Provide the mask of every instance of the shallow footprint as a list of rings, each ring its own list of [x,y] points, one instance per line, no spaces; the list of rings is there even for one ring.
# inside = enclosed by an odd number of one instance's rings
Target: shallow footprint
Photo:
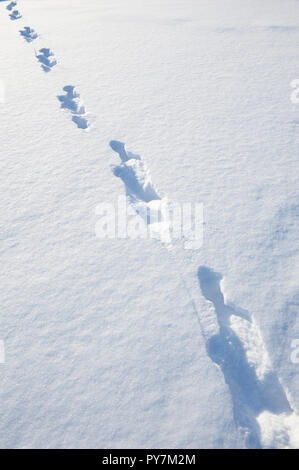
[[[72,121],[78,126],[76,127],[83,129],[87,129],[88,127],[88,120],[83,117],[75,115],[75,116],[72,117]]]
[[[17,4],[17,2],[12,1],[6,8],[8,9],[6,10],[12,11],[12,10]]]
[[[81,115],[86,113],[85,112],[85,108],[82,104],[80,99],[80,95],[79,93],[75,91],[75,87],[70,85],[63,87],[63,91],[65,91],[67,95],[60,95],[57,97],[61,103],[61,108],[65,108],[70,110],[72,113]]]
[[[76,124],[78,128],[83,129],[88,129],[89,125],[88,121],[86,117],[86,113],[85,108],[80,99],[80,94],[76,91],[74,86],[69,85],[62,88],[66,93],[65,95],[61,95],[57,96],[57,97],[61,104],[61,108],[66,109],[70,111],[72,116],[72,121]]]
[[[22,18],[22,16],[18,10],[14,10],[9,16],[10,16],[11,20],[17,20],[21,18]]]
[[[50,72],[53,67],[57,64],[57,62],[52,51],[48,48],[43,48],[39,50],[40,54],[36,55],[37,58],[41,64],[42,69],[46,72]]]
[[[22,30],[20,30],[20,35],[24,37],[25,40],[29,43],[38,38],[38,34],[34,31],[35,30],[27,26]]]

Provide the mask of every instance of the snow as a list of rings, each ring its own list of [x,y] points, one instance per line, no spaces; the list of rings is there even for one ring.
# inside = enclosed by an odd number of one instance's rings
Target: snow
[[[9,10],[10,1],[0,1],[0,63],[1,175],[1,307],[0,342],[3,358],[0,362],[1,386],[0,448],[190,448],[299,447],[299,365],[291,360],[293,340],[299,339],[298,302],[298,103],[292,97],[298,75],[299,3],[295,0],[162,0],[20,0]],[[185,250],[183,241],[160,237],[110,239],[95,236],[100,215],[96,208],[103,203],[115,204],[124,195],[134,214],[152,206],[160,212],[162,202],[204,204],[203,240],[199,249]],[[154,233],[166,234],[170,225],[154,226]]]

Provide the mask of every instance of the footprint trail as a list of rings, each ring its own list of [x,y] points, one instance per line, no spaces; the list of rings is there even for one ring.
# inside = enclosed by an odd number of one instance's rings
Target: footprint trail
[[[79,93],[76,91],[74,86],[69,85],[62,88],[67,94],[56,96],[61,103],[61,108],[70,110],[72,120],[78,129],[89,130],[89,124],[84,106],[81,101]],[[40,64],[41,68],[45,73],[49,73],[57,64],[57,61],[51,49],[43,46],[38,52],[34,49],[36,58]],[[20,35],[27,43],[31,43],[39,38],[39,36],[34,29],[29,26],[24,26],[23,29],[19,30]],[[12,10],[17,6],[17,2],[13,1],[6,6],[7,10],[11,12],[9,15],[12,20],[17,20],[23,17],[18,10]]]
[[[184,287],[187,291],[198,319],[208,355],[221,370],[231,395],[235,425],[245,446],[249,448],[289,448],[298,447],[299,417],[292,408],[287,395],[271,365],[268,353],[257,324],[248,312],[225,301],[221,283],[222,275],[205,266],[201,266],[196,274],[202,296],[213,305],[214,313],[205,313],[201,307],[197,307],[197,298],[198,286],[184,278],[184,274],[180,273]],[[147,168],[140,156],[127,151],[123,142],[111,141],[110,146],[119,156],[121,164],[113,168],[113,173],[123,181],[129,203],[150,227],[148,212],[155,204],[163,228],[157,237],[162,242],[167,242],[175,269],[177,269],[177,264],[183,265],[188,262],[183,249],[178,245],[174,255],[172,241],[172,227],[168,218],[163,219],[167,211],[163,212],[162,205],[163,199],[153,185]]]
[[[231,394],[235,422],[248,448],[298,448],[299,418],[292,407],[288,397],[271,365],[270,359],[257,324],[248,312],[232,305],[225,301],[221,282],[222,275],[205,266],[198,268],[197,277],[202,295],[213,305],[215,321],[218,331],[206,334],[204,327],[205,314],[196,308],[196,304],[186,284],[196,314],[199,320],[206,343],[206,349],[210,358],[221,370]],[[168,217],[169,202],[166,197],[160,196],[153,184],[148,170],[140,156],[127,151],[124,143],[113,140],[109,145],[119,156],[121,163],[113,168],[113,172],[124,184],[127,198],[131,206],[151,231],[151,236],[158,239],[168,247],[172,242],[171,234],[172,227]],[[64,94],[57,97],[61,104],[61,108],[67,110],[76,126],[81,129],[88,129],[89,125],[85,108],[74,86],[68,85],[63,88]],[[49,72],[57,63],[53,53],[49,48],[41,48],[36,56],[44,71]],[[38,38],[37,33],[27,25],[19,34],[29,43]],[[18,3],[13,1],[7,7],[11,21],[18,20],[23,17],[18,10],[14,10]]]

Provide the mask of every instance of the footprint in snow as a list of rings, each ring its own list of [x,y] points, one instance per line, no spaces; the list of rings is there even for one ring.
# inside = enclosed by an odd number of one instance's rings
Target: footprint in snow
[[[85,129],[89,127],[88,121],[86,117],[86,111],[84,106],[80,98],[80,94],[76,91],[74,86],[69,85],[62,88],[66,93],[65,95],[61,95],[57,97],[61,104],[61,108],[66,109],[70,111],[72,116],[72,121],[76,124],[78,128]]]
[[[39,61],[41,64],[42,69],[46,72],[50,72],[53,67],[57,64],[57,62],[52,51],[48,48],[42,48],[36,56]]]
[[[27,26],[22,30],[20,30],[20,35],[24,37],[25,40],[29,43],[38,38],[38,34],[34,31],[35,30]]]
[[[10,16],[11,20],[17,20],[21,18],[22,18],[22,16],[18,10],[14,10],[9,16]]]
[[[264,343],[258,327],[254,321],[247,312],[225,301],[221,286],[222,276],[206,266],[201,266],[198,271],[198,279],[203,296],[213,304],[217,318],[218,332],[209,338],[206,345],[207,351],[210,357],[221,369],[232,396],[234,417],[237,427],[244,432],[247,448],[262,448],[265,435],[275,435],[272,445],[288,446],[289,440],[287,429],[287,420],[294,413],[290,405],[286,394],[271,366],[270,360]],[[268,416],[272,417],[277,425],[277,429],[271,429],[261,425],[264,421],[271,422]],[[279,434],[279,442],[274,442]]]
[[[110,142],[110,147],[118,154],[121,161],[119,165],[113,167],[113,172],[115,176],[121,179],[124,184],[127,198],[131,206],[143,221],[144,230],[149,230],[152,238],[158,239],[168,246],[171,244],[171,225],[168,219],[168,211],[169,201],[165,198],[161,197],[156,190],[151,180],[150,174],[146,165],[142,160],[140,156],[126,150],[124,143],[114,140]]]
[[[17,4],[17,2],[12,1],[6,8],[8,9],[6,10],[12,11],[12,10]]]
[[[161,200],[161,197],[157,193],[153,185],[148,171],[144,163],[141,159],[140,156],[126,151],[124,143],[117,141],[111,141],[110,145],[113,150],[118,153],[121,160],[121,164],[113,168],[114,175],[122,179],[126,189],[126,193],[132,201],[141,201],[148,203],[154,200]]]

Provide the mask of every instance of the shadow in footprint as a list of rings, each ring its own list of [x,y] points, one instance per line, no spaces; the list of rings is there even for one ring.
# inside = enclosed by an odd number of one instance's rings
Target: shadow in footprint
[[[88,127],[88,122],[84,117],[78,116],[73,116],[72,119],[72,121],[76,124],[78,128],[85,129],[89,128]]]
[[[18,10],[14,10],[9,16],[10,16],[11,20],[17,20],[23,17],[22,16],[21,14],[20,14]]]
[[[125,162],[131,159],[132,158],[137,160],[141,160],[141,157],[138,155],[131,152],[127,152],[125,149],[125,144],[119,141],[114,141],[113,139],[110,143],[110,147],[117,153],[118,153],[120,158],[122,162]]]
[[[251,324],[244,310],[240,310],[225,304],[224,298],[220,284],[222,276],[209,268],[203,266],[198,269],[198,278],[201,290],[205,298],[213,303],[217,316],[220,333],[210,338],[207,344],[207,352],[211,358],[221,369],[232,396],[234,416],[237,426],[247,430],[247,446],[251,448],[261,448],[259,425],[256,418],[263,411],[279,414],[284,412],[288,413],[292,411],[284,391],[276,375],[272,372],[268,372],[262,380],[258,378],[255,368],[249,362],[242,342],[230,326],[229,320],[231,315],[239,316]]]
[[[113,168],[114,175],[122,179],[126,189],[126,195],[130,197],[131,201],[142,201],[147,203],[156,200],[161,200],[160,196],[156,192],[152,184],[146,168],[139,155],[134,154],[126,151],[124,143],[114,140],[110,142],[110,146],[119,156],[121,160],[122,164]]]
[[[12,11],[12,10],[17,4],[17,3],[13,1],[14,2],[11,2],[7,7],[6,6],[7,10]],[[2,0],[5,1],[7,0]]]
[[[75,87],[68,85],[70,86],[65,86],[62,90],[66,92],[66,95],[62,95],[58,96],[58,98],[61,103],[61,108],[67,109],[71,111],[73,113],[79,114],[83,114],[85,113],[85,109],[83,105],[81,104],[80,99],[80,94],[75,91]]]
[[[76,92],[74,86],[68,85],[62,89],[67,93],[64,95],[60,95],[57,97],[61,104],[61,108],[69,110],[72,114],[72,121],[76,124],[78,128],[82,129],[86,129],[90,126],[87,119],[84,114],[86,113],[85,108],[81,102],[80,98],[80,94]]]
[[[20,30],[20,35],[29,43],[38,38],[38,36],[36,32],[31,28],[26,26],[23,30]]]
[[[42,69],[46,72],[50,72],[53,67],[57,64],[57,62],[52,51],[48,48],[43,48],[39,50],[40,54],[36,55],[37,58],[41,64]]]

